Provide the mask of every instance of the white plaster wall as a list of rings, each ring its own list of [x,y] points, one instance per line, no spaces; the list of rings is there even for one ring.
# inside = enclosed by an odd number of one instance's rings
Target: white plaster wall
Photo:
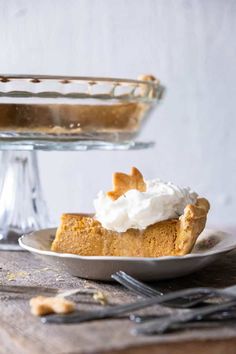
[[[182,185],[189,185],[202,195],[208,197],[212,205],[210,223],[219,224],[236,224],[236,123],[236,0],[52,0],[0,0],[0,73],[33,73],[111,76],[136,78],[139,73],[152,73],[159,77],[168,89],[162,105],[153,113],[141,136],[142,140],[156,140],[156,147],[150,150],[134,152],[43,152],[39,153],[41,174],[45,195],[52,215],[56,221],[62,211],[88,211],[92,209],[92,199],[100,188],[109,189],[111,182],[111,173],[116,170],[128,171],[131,165],[139,167],[146,177],[151,178],[158,176]]]

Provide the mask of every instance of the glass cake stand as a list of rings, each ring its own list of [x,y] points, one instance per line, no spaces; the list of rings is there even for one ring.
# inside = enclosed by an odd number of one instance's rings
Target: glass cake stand
[[[0,147],[2,151],[0,175],[0,250],[19,250],[18,241],[19,236],[37,229],[51,227],[48,211],[42,193],[37,158],[37,150],[52,151],[123,150],[142,149],[151,147],[153,142],[140,142],[135,139],[148,115],[152,109],[161,98],[163,89],[158,80],[151,77],[135,80],[96,78],[26,75],[0,75]]]

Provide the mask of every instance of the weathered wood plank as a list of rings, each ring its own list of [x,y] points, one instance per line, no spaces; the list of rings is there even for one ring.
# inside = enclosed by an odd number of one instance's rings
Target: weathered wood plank
[[[28,302],[29,296],[25,294],[11,296],[1,294],[0,299],[0,338],[1,344],[0,353],[22,353],[26,354],[51,353],[69,354],[76,353],[101,353],[105,352],[116,353],[144,353],[148,350],[157,353],[180,353],[183,348],[191,350],[192,354],[200,352],[205,353],[210,347],[215,349],[215,353],[224,353],[227,347],[227,353],[234,353],[236,345],[236,326],[227,327],[211,330],[194,330],[160,336],[145,337],[143,336],[135,337],[130,334],[132,323],[127,319],[97,321],[76,325],[43,325],[39,320],[30,314]],[[60,273],[55,269],[49,268],[38,259],[28,253],[12,252],[0,252],[0,279],[1,285],[38,285],[54,287],[67,288],[89,285],[102,290],[107,294],[111,303],[118,303],[133,300],[136,296],[111,283],[96,283],[76,278],[64,273]],[[225,257],[225,258],[202,271],[184,278],[160,282],[159,286],[168,290],[190,286],[207,285],[224,286],[236,283],[236,252]],[[88,309],[98,307],[90,297],[81,295],[75,298],[80,308]]]

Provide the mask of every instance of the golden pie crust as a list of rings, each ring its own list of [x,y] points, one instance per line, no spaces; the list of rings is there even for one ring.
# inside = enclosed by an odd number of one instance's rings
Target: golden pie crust
[[[128,190],[135,189],[141,192],[145,192],[146,190],[146,184],[141,173],[136,167],[132,167],[130,175],[124,173],[118,172],[114,173],[113,176],[113,191],[107,192],[107,194],[112,200],[116,200],[117,199],[128,191]]]
[[[38,297],[31,298],[30,302],[31,312],[33,315],[38,316],[46,315],[51,313],[64,314],[70,313],[74,311],[76,307],[75,303],[73,302],[60,297],[54,297],[36,296]]]

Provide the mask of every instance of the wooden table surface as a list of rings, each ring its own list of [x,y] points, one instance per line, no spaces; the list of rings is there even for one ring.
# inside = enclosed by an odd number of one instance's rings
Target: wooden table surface
[[[189,351],[193,354],[213,353],[236,354],[236,325],[226,326],[217,329],[191,330],[157,336],[134,336],[129,332],[133,325],[127,318],[119,319],[96,321],[81,324],[65,325],[43,325],[38,318],[31,315],[29,307],[29,294],[19,295],[0,294],[0,353],[9,354],[46,354],[50,353],[59,354],[92,353],[148,353],[177,354]],[[33,285],[63,288],[73,288],[83,286],[89,286],[102,290],[107,296],[111,304],[136,300],[136,296],[118,285],[110,283],[100,283],[79,279],[51,268],[32,255],[26,252],[10,252],[0,251],[0,287],[7,285]],[[236,253],[230,253],[220,261],[199,272],[186,277],[175,280],[162,281],[159,286],[169,290],[192,286],[225,286],[234,284],[236,280]],[[99,305],[88,295],[78,295],[76,299],[79,309],[96,309]],[[158,311],[156,307],[145,311]]]

